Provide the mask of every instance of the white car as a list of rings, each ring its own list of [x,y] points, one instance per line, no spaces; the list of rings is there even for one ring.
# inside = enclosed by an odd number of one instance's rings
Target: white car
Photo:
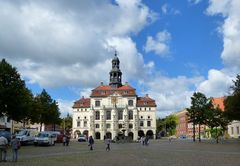
[[[56,135],[50,132],[40,132],[36,138],[35,136],[34,145],[55,145]]]
[[[78,140],[77,138],[78,142],[86,142],[87,140],[86,136],[84,135],[79,135]]]

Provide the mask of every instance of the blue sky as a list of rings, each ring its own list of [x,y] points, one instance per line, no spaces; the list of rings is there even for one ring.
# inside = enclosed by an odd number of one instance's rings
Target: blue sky
[[[220,97],[228,94],[230,86],[240,68],[240,0],[234,0],[160,0],[100,0],[85,0],[81,1],[75,0],[68,1],[64,0],[53,0],[49,1],[35,0],[9,1],[0,1],[0,58],[4,58],[17,68],[22,77],[34,94],[40,93],[43,88],[58,102],[63,117],[70,113],[73,102],[83,96],[88,97],[92,89],[99,85],[102,80],[105,84],[109,84],[109,72],[111,68],[111,60],[116,49],[121,62],[120,66],[123,73],[123,83],[128,82],[136,88],[139,96],[147,94],[156,100],[158,107],[157,116],[162,117],[190,106],[190,98],[195,91],[199,91],[210,97]]]

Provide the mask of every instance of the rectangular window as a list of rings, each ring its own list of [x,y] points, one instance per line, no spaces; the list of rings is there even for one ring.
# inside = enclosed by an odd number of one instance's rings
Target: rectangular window
[[[142,121],[140,121],[140,126],[143,127],[144,126],[144,122]]]
[[[80,127],[80,121],[77,122],[77,127]]]
[[[133,124],[130,123],[129,125],[129,129],[132,129],[133,128]]]
[[[122,124],[119,124],[118,127],[120,129],[123,127]]]
[[[100,113],[101,112],[97,111],[95,113],[95,120],[100,120]]]
[[[107,111],[106,114],[106,120],[111,120],[111,111]]]
[[[96,101],[95,102],[95,107],[100,107],[100,101],[98,100]]]
[[[151,121],[147,121],[147,126],[150,127],[151,127]]]
[[[234,132],[233,127],[231,127],[231,133],[233,136]]]
[[[134,119],[133,118],[133,111],[129,111],[128,114],[129,121],[130,120]]]
[[[84,127],[87,127],[87,121],[84,121]]]
[[[111,124],[106,124],[106,128],[111,128]]]
[[[118,114],[118,120],[122,120],[123,118],[123,111],[119,111]]]
[[[99,124],[95,124],[95,128],[99,128]]]
[[[238,134],[240,133],[239,130],[239,126],[236,127],[237,131],[237,135]]]

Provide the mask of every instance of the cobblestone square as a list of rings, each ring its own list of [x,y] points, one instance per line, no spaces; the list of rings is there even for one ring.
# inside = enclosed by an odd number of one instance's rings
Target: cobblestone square
[[[213,141],[204,141],[200,143],[194,143],[189,140],[173,140],[171,143],[167,140],[152,140],[149,146],[143,146],[138,143],[120,143],[118,144],[112,143],[110,152],[105,151],[105,144],[101,141],[96,141],[93,151],[90,151],[87,143],[82,142],[80,143],[72,140],[69,147],[65,147],[60,144],[56,144],[55,146],[45,147],[23,146],[19,152],[19,161],[15,164],[24,166],[29,165],[40,166],[57,165],[61,165],[98,166],[166,166],[170,165],[177,166],[204,166],[238,166],[240,162],[240,145],[239,141],[227,141],[217,144]],[[1,166],[14,165],[11,161],[11,152],[9,148],[8,153],[8,161],[5,163],[1,163]]]

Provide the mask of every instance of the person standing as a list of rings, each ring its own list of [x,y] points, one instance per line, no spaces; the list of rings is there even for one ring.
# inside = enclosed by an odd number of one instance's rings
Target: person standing
[[[90,150],[94,150],[93,149],[94,140],[92,136],[90,136],[88,142],[89,142]]]
[[[6,162],[7,150],[8,141],[5,137],[1,136],[0,137],[0,162]]]
[[[18,158],[18,150],[20,147],[20,143],[18,139],[17,139],[15,135],[13,135],[11,142],[13,156],[12,159],[13,162],[17,162]]]
[[[105,141],[106,147],[106,151],[110,151],[110,147],[111,139],[110,138],[106,138]]]

